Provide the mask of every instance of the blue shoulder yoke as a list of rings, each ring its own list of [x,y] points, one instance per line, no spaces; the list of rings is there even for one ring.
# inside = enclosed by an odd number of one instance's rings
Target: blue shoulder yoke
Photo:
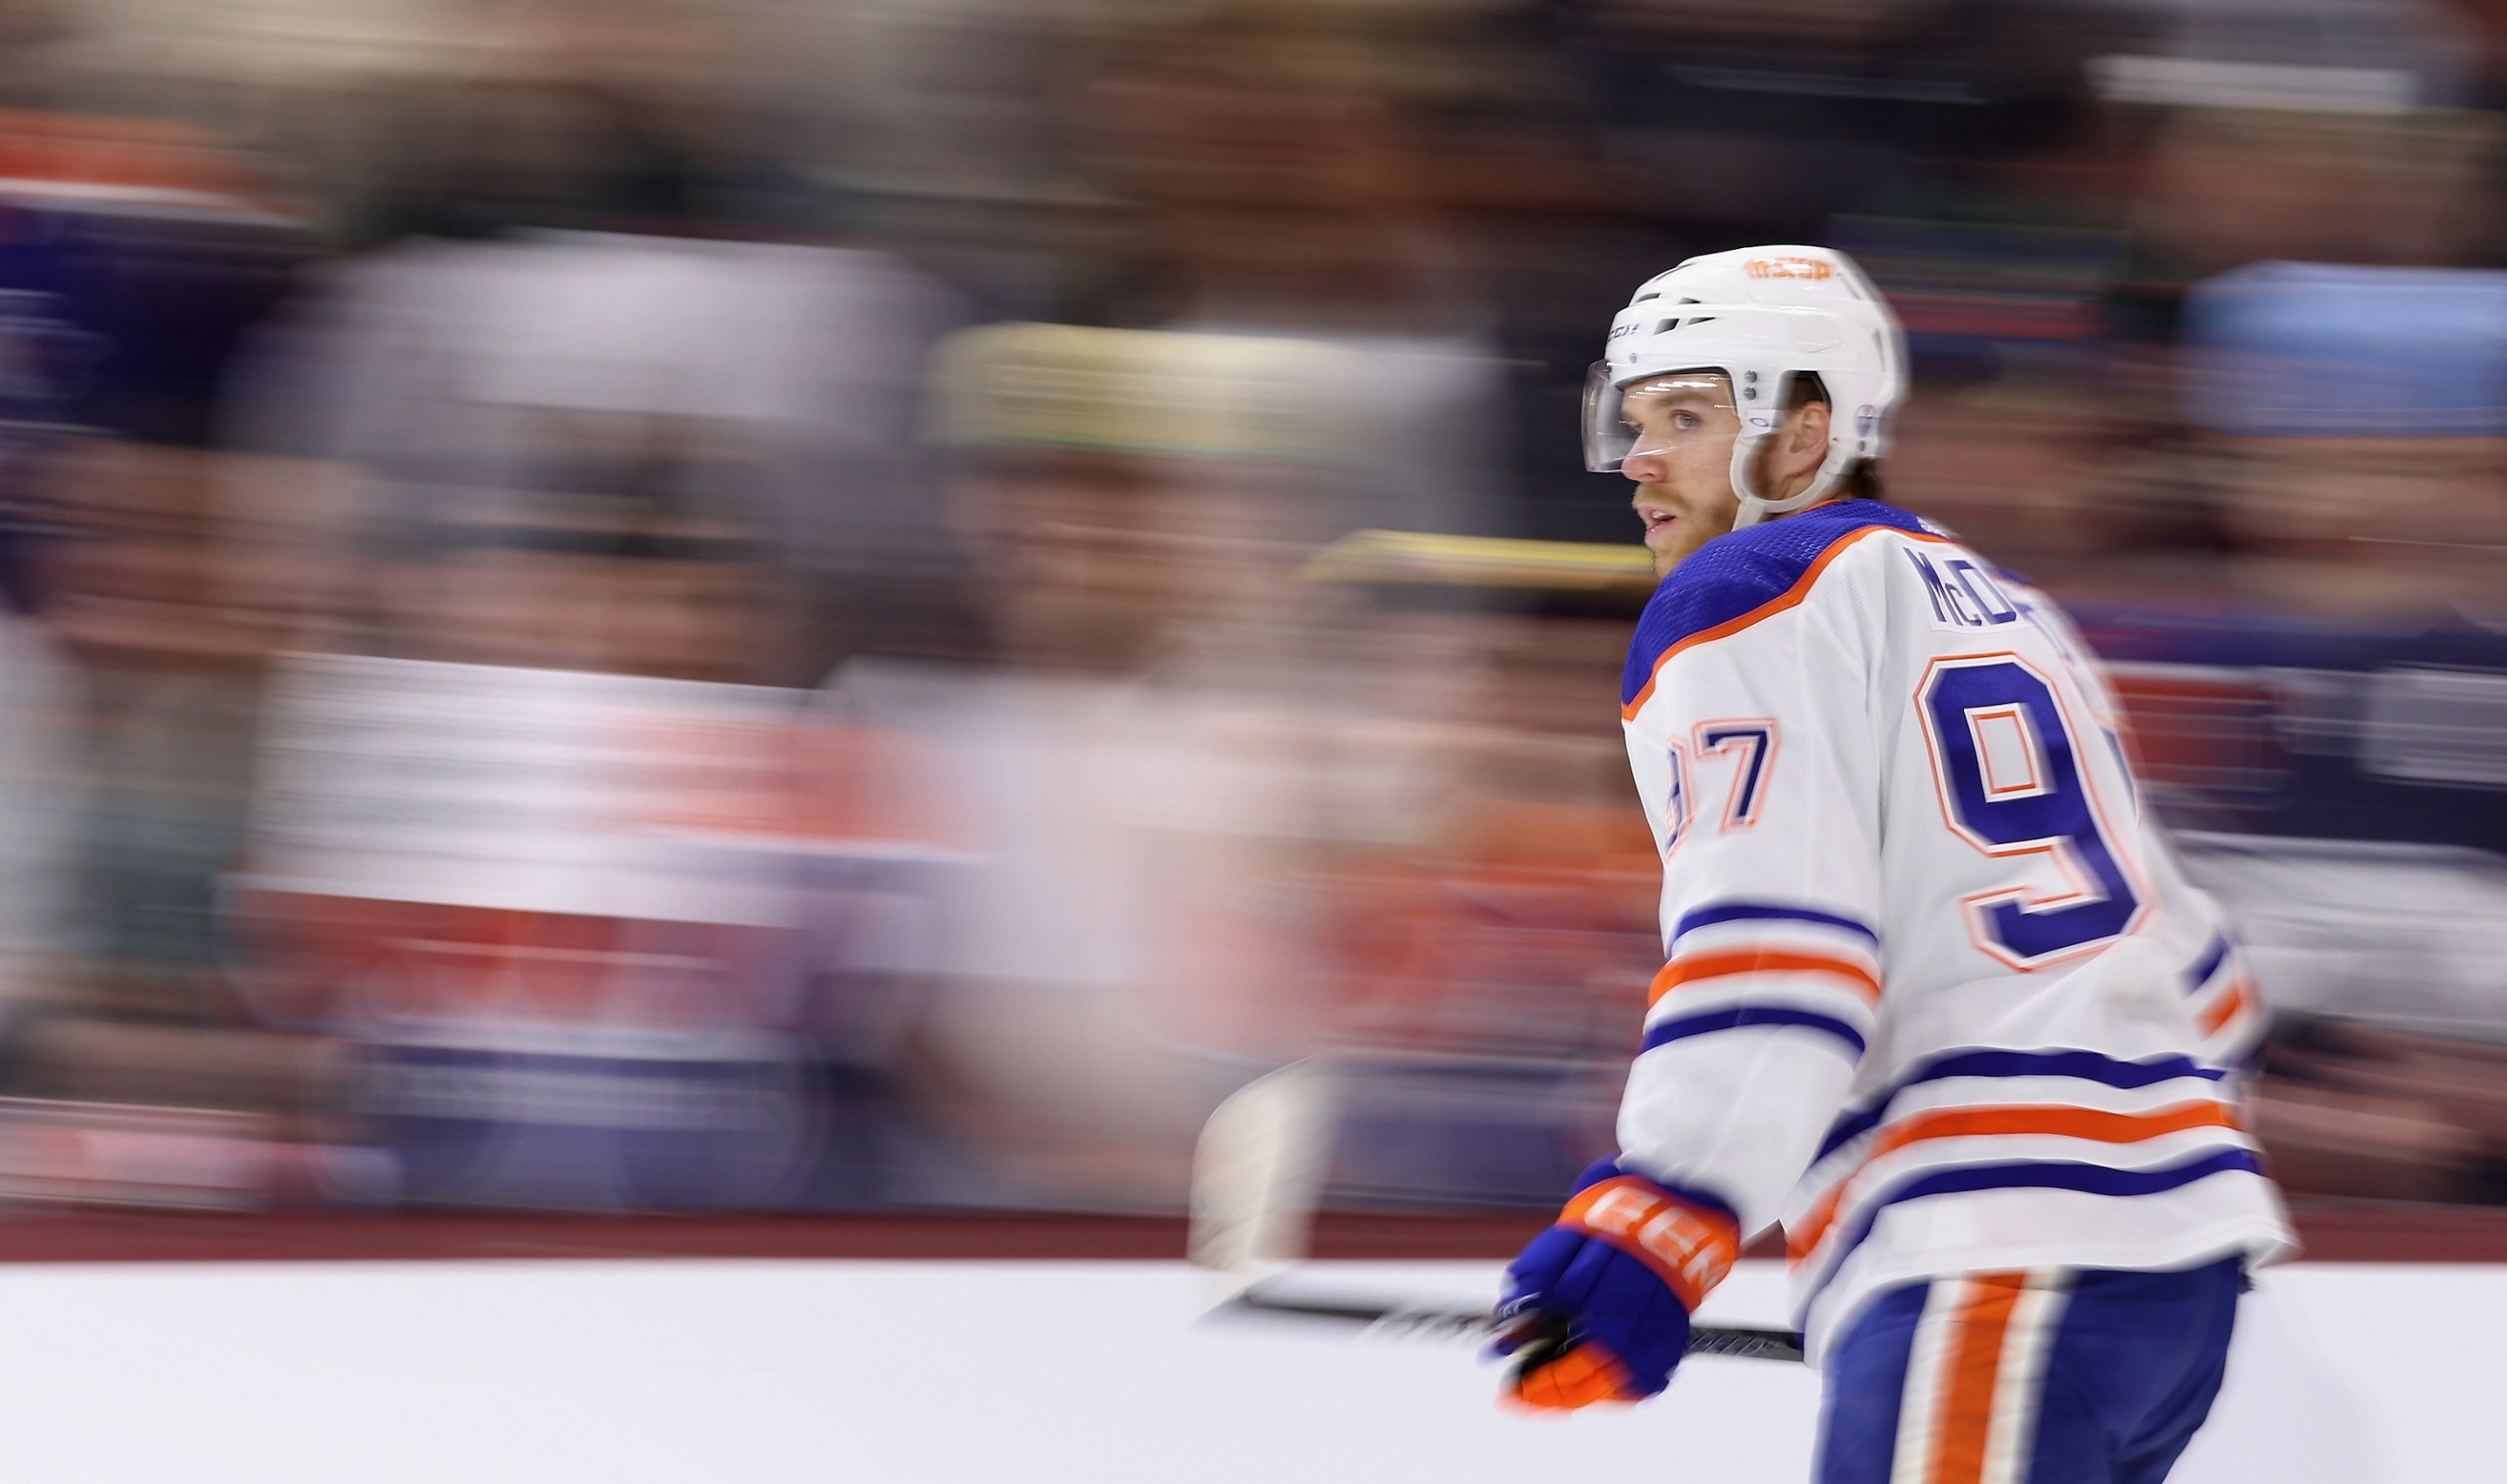
[[[1742,616],[1792,590],[1827,550],[1855,530],[1877,525],[1912,533],[1936,534],[1940,531],[1909,512],[1869,499],[1842,499],[1817,505],[1795,515],[1739,529],[1707,542],[1685,560],[1659,584],[1638,623],[1623,673],[1622,706],[1632,704],[1650,681],[1659,657],[1680,641]]]

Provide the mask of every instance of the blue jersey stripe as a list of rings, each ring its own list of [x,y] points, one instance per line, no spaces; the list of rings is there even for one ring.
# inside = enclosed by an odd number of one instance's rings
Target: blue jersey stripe
[[[1872,927],[1851,918],[1807,908],[1768,902],[1725,901],[1692,910],[1680,919],[1671,937],[1675,947],[1680,938],[1696,929],[1733,921],[1794,921],[1841,929],[1869,940],[1876,950],[1880,937]]]
[[[1753,1026],[1796,1026],[1821,1032],[1848,1045],[1858,1061],[1867,1047],[1862,1033],[1845,1022],[1830,1016],[1786,1007],[1747,1006],[1707,1012],[1661,1022],[1648,1029],[1639,1054],[1689,1037]]]
[[[2224,934],[2215,937],[2202,959],[2184,976],[2188,995],[2197,992],[2209,983],[2229,955],[2232,946]]]
[[[2086,1050],[2041,1051],[1987,1050],[1959,1053],[1936,1059],[1898,1084],[1899,1088],[1956,1077],[2009,1077],[2053,1075],[2075,1077],[2121,1089],[2135,1089],[2188,1076],[2217,1081],[2222,1074],[2179,1054],[2137,1061],[2119,1060]]]
[[[1879,1125],[1898,1094],[1923,1083],[1961,1077],[2067,1076],[2128,1091],[2185,1077],[2220,1081],[2226,1073],[2178,1055],[2140,1061],[2122,1061],[2085,1050],[2050,1052],[1978,1051],[1950,1054],[1922,1064],[1891,1087],[1880,1101],[1864,1110],[1839,1118],[1823,1140],[1815,1161]]]
[[[1875,1128],[1883,1118],[1890,1101],[1896,1095],[1893,1091],[1881,1102],[1862,1111],[1842,1117],[1833,1124],[1829,1132],[1824,1138],[1812,1163],[1825,1159],[1838,1148]]]
[[[1935,1196],[2003,1189],[2058,1189],[2120,1198],[2164,1193],[2220,1174],[2235,1172],[2261,1174],[2260,1162],[2245,1148],[2220,1149],[2179,1165],[2151,1170],[2120,1170],[2104,1166],[2070,1162],[2020,1162],[1942,1170],[1911,1178],[1866,1206],[1825,1265],[1820,1285],[1823,1288],[1853,1250],[1867,1239],[1879,1213],[1891,1206]]]

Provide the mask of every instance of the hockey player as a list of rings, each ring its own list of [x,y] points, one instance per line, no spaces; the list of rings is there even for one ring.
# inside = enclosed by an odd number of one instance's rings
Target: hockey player
[[[1587,464],[1627,476],[1661,582],[1639,624],[1623,679],[1623,723],[1634,775],[1665,866],[1660,922],[1667,949],[1618,1118],[1619,1157],[1589,1169],[1559,1218],[1509,1268],[1511,1399],[1544,1410],[1639,1399],[1663,1390],[1684,1352],[1691,1315],[1755,1233],[1783,1222],[1807,1352],[1828,1378],[1817,1469],[1821,1484],[2159,1481],[2201,1422],[2218,1388],[2242,1271],[2293,1249],[2283,1211],[2237,1115],[2232,1074],[2256,1034],[2251,988],[2214,905],[2190,886],[2135,793],[2109,693],[2071,625],[2046,598],[1927,521],[1874,498],[1888,416],[1904,390],[1902,339],[1882,299],[1845,256],[1818,247],[1773,246],[1694,258],[1646,283],[1616,319],[1587,387]]]

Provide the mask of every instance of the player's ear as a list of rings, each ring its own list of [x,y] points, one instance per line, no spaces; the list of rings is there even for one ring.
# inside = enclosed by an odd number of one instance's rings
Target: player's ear
[[[1833,410],[1828,402],[1821,400],[1808,400],[1792,409],[1787,416],[1786,453],[1793,458],[1816,452],[1824,457],[1830,440]]]
[[[1763,488],[1793,489],[1819,468],[1828,453],[1832,409],[1825,400],[1806,400],[1786,411],[1778,437],[1768,440],[1770,446],[1760,466]]]

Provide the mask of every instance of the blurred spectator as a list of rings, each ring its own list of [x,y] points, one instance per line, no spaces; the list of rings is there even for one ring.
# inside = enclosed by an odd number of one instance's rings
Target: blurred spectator
[[[1495,532],[1508,522],[1490,476],[1507,455],[1498,416],[1503,387],[1486,293],[1474,282],[1458,236],[1435,209],[1430,161],[1393,96],[1392,57],[1374,36],[1291,6],[1256,19],[1244,13],[1148,37],[1095,86],[1091,99],[1101,126],[1099,171],[1142,210],[1148,262],[1115,310],[1126,320],[1188,332],[1291,336],[1335,346],[1331,402],[1346,424],[1344,505],[1328,517],[1337,526]]]
[[[410,244],[336,271],[325,293],[268,344],[236,426],[259,449],[358,468],[355,531],[362,560],[382,578],[373,611],[343,615],[394,653],[714,678],[798,679],[849,648],[949,641],[915,627],[947,620],[959,563],[907,489],[914,368],[947,309],[934,289],[879,254],[595,235],[552,235],[496,244]]]
[[[1309,576],[1366,595],[1366,608],[1343,620],[1335,654],[1379,719],[1356,740],[1383,750],[1378,770],[1432,777],[1442,785],[1407,834],[1339,851],[1321,880],[1336,950],[1339,991],[1328,1030],[1342,1113],[1330,1198],[1362,1207],[1539,1206],[1612,1143],[1616,1104],[1647,982],[1658,967],[1658,857],[1629,798],[1611,687],[1624,659],[1625,618],[1652,591],[1641,549],[1366,532],[1336,544],[1308,565]]]
[[[1331,403],[1349,353],[1329,344],[1015,324],[961,333],[934,359],[935,431],[958,452],[944,495],[984,561],[1004,662],[999,670],[856,661],[829,682],[836,714],[897,739],[918,756],[971,860],[941,884],[913,1063],[928,1104],[991,1154],[1015,1199],[1058,1204],[1173,1205],[1200,1121],[1234,1085],[1313,1046],[1324,972],[1316,911],[1298,874],[1323,844],[1382,829],[1389,803],[1330,792],[1335,725],[1304,662],[1312,606],[1288,581],[1332,508],[1349,422]]]
[[[2317,113],[2285,107],[2262,109],[2191,108],[2162,119],[2136,212],[2155,258],[2187,279],[2266,258],[2379,264],[2456,265],[2492,260],[2501,244],[2497,197],[2489,189],[2500,166],[2501,123],[2493,114],[2394,110]]]
[[[963,566],[927,504],[908,498],[915,370],[947,302],[920,276],[877,253],[545,231],[489,243],[405,243],[342,267],[262,347],[232,424],[298,492],[296,536],[310,558],[278,576],[307,620],[296,641],[336,655],[290,660],[270,721],[252,871],[234,883],[230,924],[242,990],[263,1018],[345,1037],[356,1049],[349,1135],[381,1150],[366,1191],[413,1201],[693,1207],[863,1198],[877,1175],[816,1169],[826,1132],[806,997],[817,956],[803,905],[813,862],[849,859],[847,827],[807,806],[806,760],[822,756],[791,682],[854,650],[964,649],[975,640],[957,617]],[[876,1164],[869,1129],[848,1127],[847,1155]]]
[[[266,309],[309,238],[244,161],[197,129],[162,121],[18,112],[0,120],[0,225],[12,300],[7,488],[0,491],[0,581],[11,602],[9,750],[28,827],[15,838],[30,868],[0,895],[0,913],[18,925],[51,921],[49,951],[58,954],[42,992],[49,1013],[19,1028],[11,1050],[12,1090],[59,1097],[204,1104],[265,1119],[300,1117],[319,1095],[318,1050],[222,1027],[226,1004],[214,972],[213,882],[240,843],[262,656],[284,631],[253,591],[262,548],[226,480],[233,467],[204,445],[225,366],[245,327]]]
[[[2250,267],[2200,285],[2189,307],[2189,412],[2226,452],[2219,492],[2222,525],[2240,551],[2236,571],[2246,594],[2281,609],[2359,617],[2495,620],[2507,562],[2507,276],[2486,272],[2331,267],[2271,262]]]

